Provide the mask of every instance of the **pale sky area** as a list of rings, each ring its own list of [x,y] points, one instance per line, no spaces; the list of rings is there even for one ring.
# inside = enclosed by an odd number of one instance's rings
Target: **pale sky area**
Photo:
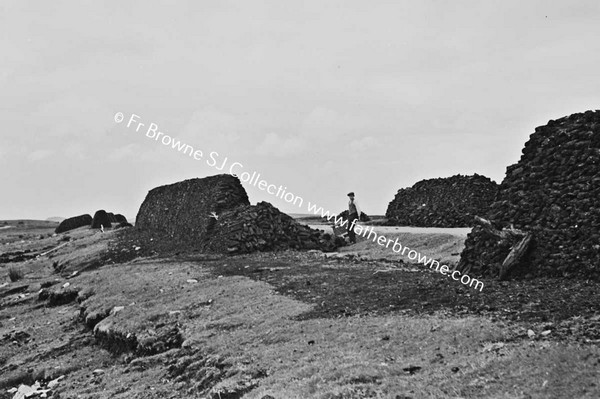
[[[335,212],[347,206],[347,191],[353,191],[366,214],[383,214],[398,189],[410,186],[421,179],[479,173],[501,182],[507,166],[518,161],[524,144],[535,127],[569,114],[600,108],[600,2],[594,1],[257,1],[183,1],[173,2],[123,1],[1,1],[0,5],[0,219],[67,217],[102,209],[134,218],[148,191],[157,186],[220,172],[113,121],[116,112],[137,113],[146,124],[154,122],[166,133],[208,153],[216,151],[270,182]],[[245,185],[252,203],[264,200],[289,213],[307,212],[256,188]]]

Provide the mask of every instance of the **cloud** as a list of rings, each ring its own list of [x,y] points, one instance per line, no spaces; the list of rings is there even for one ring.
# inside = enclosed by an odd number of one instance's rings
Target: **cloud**
[[[332,109],[321,107],[317,107],[308,114],[302,123],[300,130],[300,135],[309,139],[323,141],[334,141],[340,138],[351,136],[364,129],[368,126],[368,120],[358,114],[340,113]]]
[[[310,150],[312,159],[321,155],[330,156],[328,152],[322,150],[329,148],[344,148],[349,145],[354,150],[361,152],[378,146],[378,142],[372,136],[362,137],[364,130],[374,130],[370,119],[359,113],[342,113],[326,107],[316,107],[306,114],[295,130],[296,134],[268,133],[256,148],[255,153],[262,156],[285,157],[298,155]]]
[[[102,103],[90,97],[69,94],[64,95],[42,105],[35,111],[30,114],[26,124],[38,131],[43,131],[44,135],[57,138],[68,136],[76,136],[80,137],[83,135],[96,137],[105,135],[106,133],[114,124],[113,116],[114,112],[107,107]]]
[[[353,151],[360,152],[364,152],[374,148],[380,147],[378,141],[374,138],[370,136],[367,136],[359,139],[354,140],[350,143],[350,147]]]
[[[83,160],[87,158],[86,148],[81,143],[69,142],[63,149],[64,154],[68,157],[72,159],[79,160]]]
[[[53,150],[41,149],[40,150],[36,150],[30,153],[27,157],[28,161],[35,162],[40,161],[45,159],[52,155],[54,152]]]
[[[269,156],[284,157],[297,155],[307,149],[307,144],[304,139],[296,137],[282,137],[275,133],[268,133],[260,145],[256,149],[256,154],[264,156]]]
[[[137,157],[139,153],[139,145],[134,143],[128,144],[115,149],[109,154],[108,159],[112,161],[119,161],[124,159],[128,160],[134,157]]]
[[[176,137],[187,142],[188,144],[201,149],[206,153],[213,151],[226,152],[238,145],[241,138],[242,125],[236,115],[218,109],[214,107],[208,107],[194,112],[190,119],[183,129],[180,135],[175,134]]]

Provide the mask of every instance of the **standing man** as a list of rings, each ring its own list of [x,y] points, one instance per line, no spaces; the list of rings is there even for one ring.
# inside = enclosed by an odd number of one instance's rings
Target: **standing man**
[[[359,221],[361,213],[362,213],[358,205],[355,200],[355,195],[353,191],[347,194],[349,198],[348,209],[348,236],[351,243],[356,243],[356,235],[353,228],[355,224]]]

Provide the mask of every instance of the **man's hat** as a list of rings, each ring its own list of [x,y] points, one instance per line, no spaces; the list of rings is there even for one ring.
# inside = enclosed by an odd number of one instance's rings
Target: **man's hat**
[[[351,192],[346,195],[348,196],[355,196],[354,192]]]

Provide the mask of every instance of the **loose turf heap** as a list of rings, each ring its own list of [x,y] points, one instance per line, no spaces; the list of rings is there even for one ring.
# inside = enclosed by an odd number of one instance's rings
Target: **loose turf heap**
[[[332,236],[299,224],[290,217],[268,203],[262,202],[254,206],[250,205],[245,191],[238,179],[230,175],[218,175],[200,179],[192,179],[151,190],[142,205],[136,219],[136,229],[141,232],[146,231],[159,231],[180,242],[186,242],[203,251],[227,253],[246,253],[258,250],[274,250],[287,248],[332,250],[342,244]]]
[[[89,214],[86,214],[74,217],[63,220],[55,230],[55,233],[61,233],[81,227],[86,226],[90,226],[92,222],[92,218]]]
[[[294,219],[279,210],[269,203],[261,202],[254,206],[244,206],[225,212],[220,216],[213,229],[213,234],[209,237],[206,248],[216,252],[245,253],[262,250],[286,249],[290,248],[299,249],[314,249],[333,250],[342,243],[330,235],[297,223]]]
[[[546,126],[538,127],[525,145],[521,159],[517,164],[508,167],[506,176],[500,187],[498,196],[487,215],[497,227],[507,227],[513,224],[516,228],[531,232],[533,236],[532,245],[528,254],[513,270],[512,275],[579,275],[587,277],[599,277],[600,247],[600,111],[588,111],[548,122]],[[508,253],[511,242],[498,247],[496,239],[477,226],[468,237],[461,258],[460,268],[470,271],[471,275],[496,276],[501,263]]]
[[[388,206],[386,216],[391,224],[424,227],[468,227],[473,225],[473,216],[486,214],[489,206],[493,201],[496,194],[498,185],[490,179],[481,175],[475,174],[471,176],[456,175],[448,178],[438,178],[419,181],[412,188],[400,189]]]

